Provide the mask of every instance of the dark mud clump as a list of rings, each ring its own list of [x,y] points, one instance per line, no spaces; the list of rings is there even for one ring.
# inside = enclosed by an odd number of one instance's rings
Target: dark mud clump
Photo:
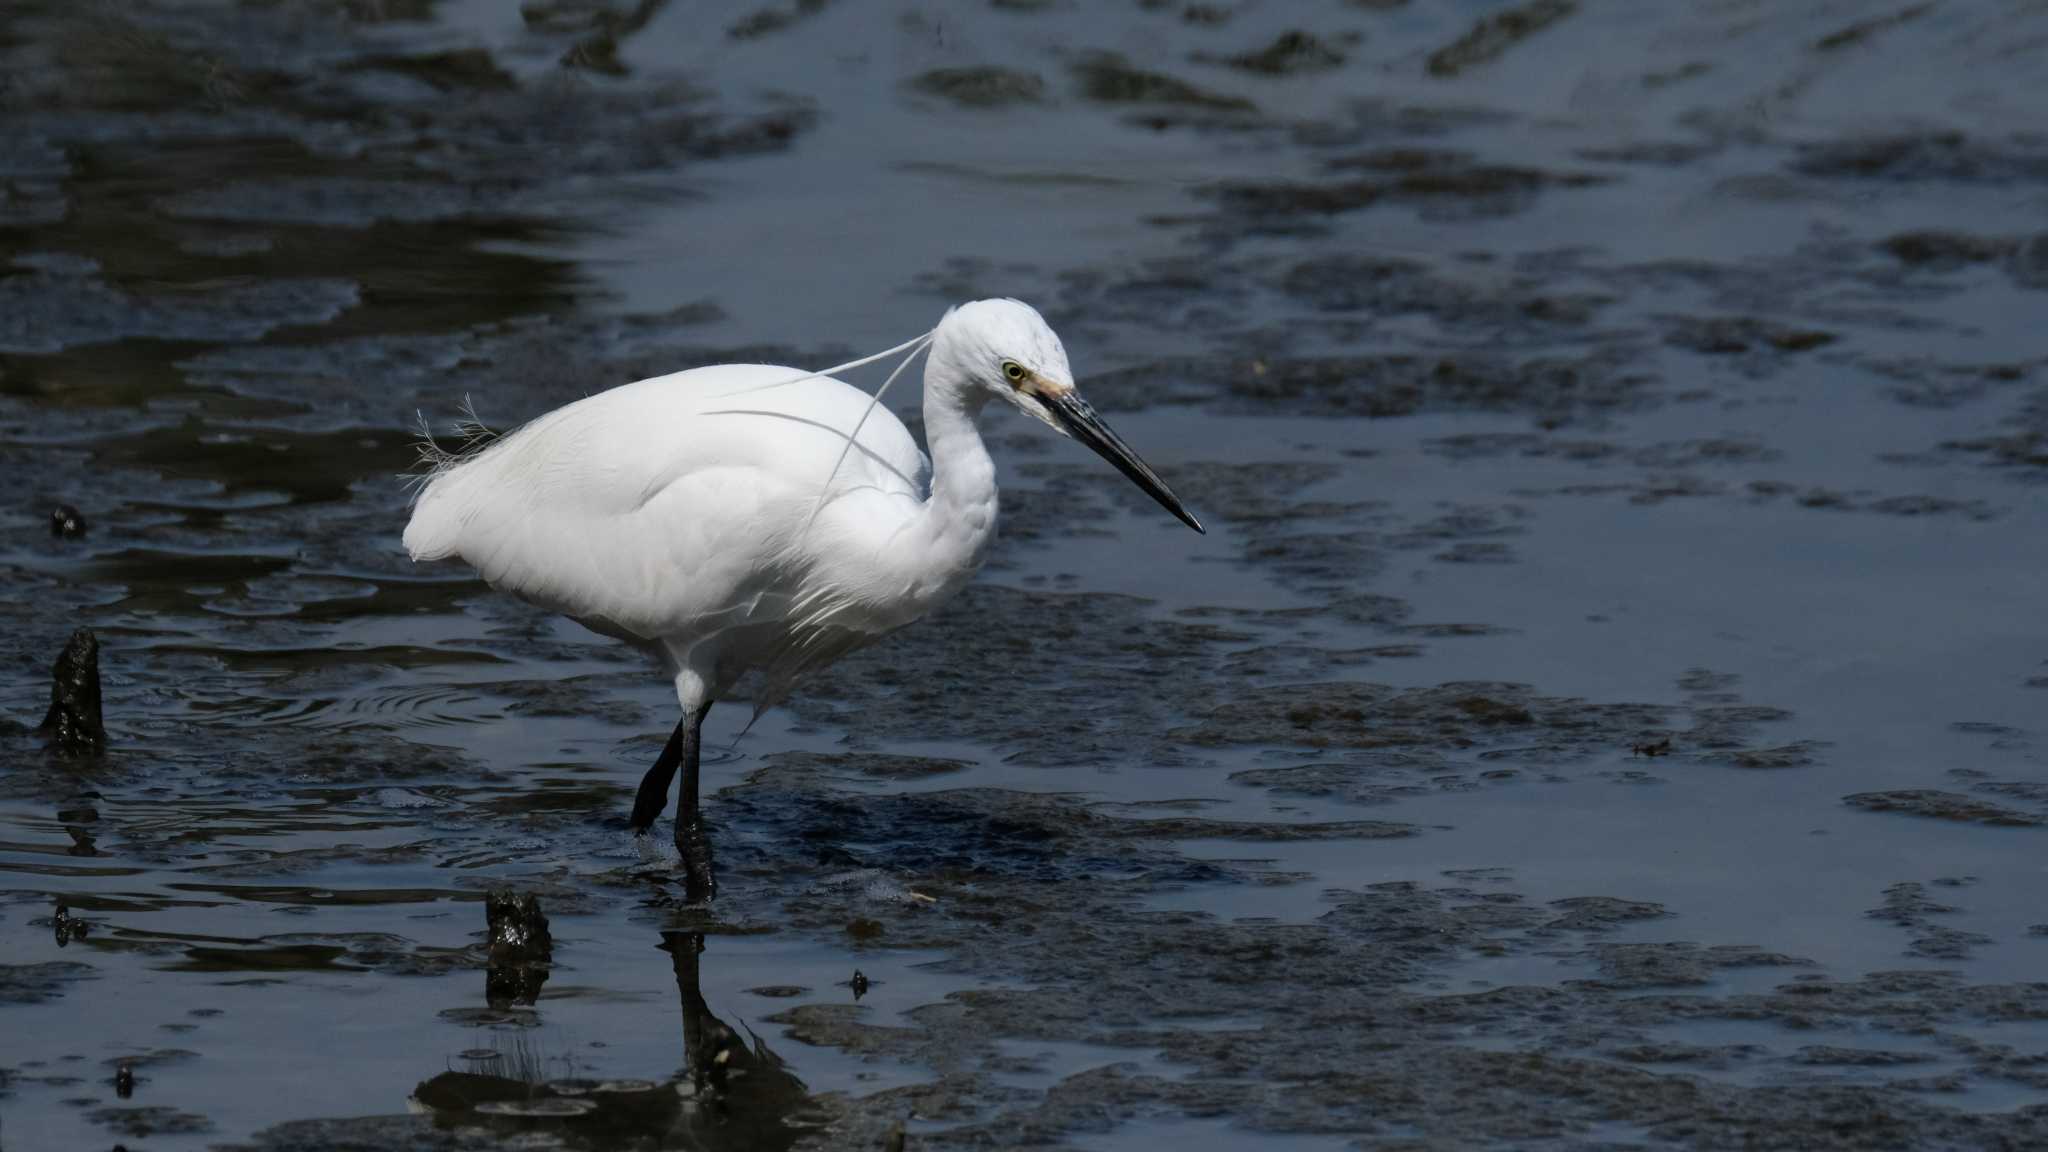
[[[1240,70],[1269,75],[1286,75],[1330,70],[1342,66],[1347,58],[1345,53],[1306,31],[1290,30],[1279,35],[1272,43],[1261,49],[1226,58],[1224,62]]]
[[[367,70],[388,71],[417,80],[439,91],[452,92],[511,89],[517,86],[515,78],[498,64],[487,51],[480,49],[456,49],[446,51],[364,58],[351,66]]]
[[[2002,259],[2014,249],[2015,243],[2009,239],[1942,230],[1920,230],[1896,234],[1883,242],[1882,249],[1903,264],[1940,270],[1948,270]]]
[[[1201,914],[1146,912],[1118,892],[1129,880],[1063,887],[1073,918],[1042,916],[1027,888],[950,893],[931,907],[874,910],[891,940],[952,939],[1026,915],[1032,933],[952,946],[995,971],[1030,973],[1031,988],[973,990],[891,1027],[868,1024],[849,1006],[801,1006],[775,1018],[799,1039],[877,1058],[942,1052],[935,1080],[849,1102],[830,1130],[845,1143],[877,1140],[903,1109],[948,1123],[923,1139],[936,1149],[1019,1144],[1044,1131],[1087,1131],[1162,1111],[1228,1112],[1249,1133],[1311,1132],[1388,1133],[1458,1144],[1583,1142],[1618,1113],[1673,1141],[1735,1146],[1774,1132],[1770,1148],[1861,1148],[1878,1136],[1900,1147],[1960,1138],[1992,1144],[2048,1131],[2034,1114],[1964,1115],[1871,1085],[1752,1087],[1688,1075],[1684,1068],[1729,1061],[1769,1074],[1853,1056],[1820,1050],[1816,1029],[1904,1027],[1949,1038],[1986,1014],[2027,1014],[2047,1006],[2037,989],[1968,986],[1947,977],[1894,974],[1835,984],[1809,976],[1756,996],[1719,989],[1730,973],[1811,969],[1804,959],[1749,946],[1605,940],[1621,927],[1639,933],[1668,915],[1659,905],[1597,896],[1537,905],[1506,891],[1391,883],[1329,895],[1330,910],[1309,924],[1222,920]],[[1099,1048],[1103,1067],[1069,1075],[1041,1095],[1018,1096],[984,1078],[1004,1061],[993,1036]],[[1418,994],[1409,982],[1469,954],[1551,958],[1587,972],[1585,978]],[[1797,1039],[1777,1047],[1685,1048],[1656,1035],[1677,1024],[1767,1020]],[[1129,1063],[1145,1051],[1161,1052],[1172,1074],[1143,1072]]]
[[[1429,412],[1483,411],[1531,414],[1549,426],[1602,413],[1627,411],[1651,402],[1656,392],[1656,377],[1630,370],[1608,356],[1541,356],[1512,361],[1483,355],[1429,357],[1397,354],[1381,356],[1270,360],[1221,364],[1213,360],[1148,366],[1132,373],[1151,372],[1155,378],[1170,371],[1184,387],[1210,386],[1213,395],[1232,402],[1228,407],[1322,416],[1359,416],[1383,419]]]
[[[118,1134],[134,1138],[196,1134],[212,1130],[213,1125],[206,1117],[167,1106],[115,1107],[98,1108],[88,1113],[88,1118]]]
[[[1408,798],[1439,792],[1468,791],[1477,785],[1472,779],[1453,770],[1453,763],[1440,753],[1417,749],[1374,750],[1345,761],[1240,770],[1230,775],[1233,782],[1263,788],[1279,795],[1334,798],[1356,804],[1389,804]],[[1519,775],[1510,768],[1484,774],[1494,780],[1510,780]]]
[[[1168,75],[1138,68],[1123,57],[1111,54],[1096,54],[1077,62],[1072,68],[1085,98],[1102,103],[1161,106],[1214,111],[1250,112],[1254,105],[1244,98],[1213,92]]]
[[[968,762],[950,759],[869,753],[828,754],[805,752],[778,752],[764,756],[764,766],[749,775],[752,782],[771,778],[784,783],[815,778],[860,779],[879,781],[903,781],[924,780],[962,771],[972,766]]]
[[[1407,653],[1268,652],[1273,679],[1257,679],[1243,655],[1262,630],[1302,620],[1302,613],[1275,612],[1208,619],[1161,617],[1128,598],[1019,591],[984,584],[972,587],[929,619],[824,671],[790,705],[803,717],[846,729],[855,751],[890,731],[917,731],[927,739],[972,741],[998,749],[1009,763],[1024,765],[1113,764],[1170,767],[1194,763],[1203,748],[1259,745],[1356,751],[1330,759],[1351,767],[1316,781],[1254,775],[1240,782],[1343,790],[1355,787],[1389,800],[1413,787],[1467,787],[1514,778],[1517,764],[1555,766],[1618,759],[1639,743],[1669,740],[1662,763],[1791,768],[1814,763],[1821,746],[1811,741],[1768,742],[1761,733],[1793,718],[1784,710],[1744,704],[1728,691],[1679,706],[1597,701],[1546,694],[1527,684],[1458,681],[1426,687],[1282,678],[1380,659],[1404,659]],[[798,758],[772,762],[761,782],[813,788],[839,778],[857,784],[861,760],[828,763]],[[1367,597],[1360,622],[1408,636],[1456,635],[1461,629],[1412,624],[1400,600]],[[970,648],[990,658],[966,663],[946,656]],[[1410,751],[1416,759],[1397,763],[1377,758]],[[1000,708],[962,704],[1000,699]]]
[[[1987,435],[1949,440],[1940,445],[1945,452],[1974,457],[1989,466],[2010,472],[2017,477],[2033,482],[2048,480],[2048,391],[2037,391],[2024,402],[2016,412],[2002,420],[2003,430]]]
[[[60,902],[55,909],[51,919],[52,934],[58,947],[63,948],[76,941],[87,939],[93,931],[94,921],[86,917],[73,915],[68,905]],[[72,827],[95,821],[98,814],[90,809],[70,813],[78,820]],[[84,842],[87,849],[92,847],[89,834]]]
[[[784,6],[770,6],[759,9],[731,25],[727,30],[727,35],[736,40],[756,39],[782,31],[824,10],[831,0],[794,0],[791,4]]]
[[[1457,40],[1430,54],[1427,63],[1427,72],[1436,77],[1452,77],[1473,67],[1491,62],[1512,47],[1572,14],[1577,8],[1576,0],[1534,0],[1528,3],[1482,18]]]
[[[1910,789],[1879,792],[1856,793],[1843,798],[1845,804],[1867,811],[1901,813],[1942,820],[2008,827],[2040,826],[2045,821],[2040,816],[1957,793],[1931,789]]]
[[[1880,16],[1854,22],[1816,40],[1811,47],[1815,53],[1831,53],[1859,45],[1884,32],[1911,23],[1935,8],[1934,3],[1920,3]]]
[[[1760,348],[1786,352],[1805,352],[1833,343],[1839,338],[1831,332],[1793,327],[1752,317],[1676,317],[1666,337],[1667,343],[1707,355],[1729,355],[1745,353]]]
[[[2018,287],[2036,291],[2048,290],[2048,232],[2033,234],[2017,242],[2007,266],[2008,273]]]
[[[1265,743],[1314,747],[1467,749],[1506,746],[1546,748],[1552,756],[1576,748],[1581,754],[1627,747],[1629,737],[1663,727],[1671,717],[1668,709],[1635,705],[1594,705],[1581,700],[1545,697],[1522,685],[1466,681],[1413,690],[1363,683],[1301,684],[1241,691],[1212,710],[1201,725],[1180,734],[1195,744]]]
[[[1803,741],[1771,747],[1738,749],[1708,754],[1702,757],[1704,761],[1746,770],[1780,770],[1805,767],[1816,762],[1820,745]]]
[[[61,996],[69,984],[97,976],[97,971],[90,965],[78,962],[62,961],[19,965],[0,965],[0,1004],[35,1004]]]
[[[497,1010],[516,1005],[530,1006],[536,1003],[550,973],[553,943],[546,916],[542,913],[537,896],[531,892],[521,896],[508,892],[492,892],[486,900],[488,963],[486,1001]]]
[[[1576,188],[1605,184],[1607,177],[1585,172],[1554,172],[1521,166],[1479,162],[1467,153],[1426,149],[1388,149],[1327,160],[1325,169],[1340,178],[1324,182],[1233,182],[1207,190],[1231,220],[1251,231],[1287,231],[1301,223],[1384,204],[1411,207],[1431,221],[1510,215],[1527,209],[1540,192],[1553,187]]]
[[[1416,827],[1388,821],[1346,820],[1311,823],[1217,821],[1166,808],[1101,806],[1079,797],[979,788],[907,793],[848,792],[828,778],[787,777],[768,772],[722,794],[714,812],[770,835],[738,846],[727,863],[746,879],[732,879],[725,887],[767,885],[781,895],[798,894],[787,910],[805,927],[913,948],[937,926],[903,921],[901,913],[965,902],[978,907],[1018,885],[1081,884],[1141,869],[1147,886],[1180,883],[1259,883],[1247,866],[1185,859],[1173,847],[1179,839],[1223,839],[1253,842],[1392,841],[1417,834]]]
[[[557,30],[581,33],[559,57],[564,68],[578,69],[616,78],[627,76],[630,70],[619,56],[620,44],[641,31],[666,5],[658,0],[640,0],[623,12],[605,4],[589,9],[572,1],[559,4],[522,4],[520,14],[529,28],[554,23]],[[485,59],[464,70],[465,76],[474,73],[484,86],[495,86],[497,68],[484,52],[459,52],[446,54],[458,56],[483,55]]]
[[[106,746],[106,734],[103,722],[97,639],[90,629],[80,628],[75,630],[53,666],[49,708],[40,726],[60,754],[70,756],[94,755]]]
[[[359,300],[354,285],[334,279],[273,280],[210,291],[148,295],[126,291],[108,282],[97,261],[70,255],[38,254],[14,257],[14,273],[0,278],[0,353],[48,354],[79,345],[104,343],[125,338],[217,342],[254,340],[285,326],[320,324],[334,319]]]
[[[1125,597],[1026,592],[977,583],[915,628],[826,669],[789,703],[800,716],[834,725],[853,723],[855,739],[887,730],[917,731],[926,739],[966,739],[1000,747],[1021,763],[1064,764],[1112,761],[1173,762],[1182,754],[1161,738],[1171,714],[1208,695],[1207,671],[1215,656],[1212,643],[1227,631],[1211,625],[1150,619],[1143,602]],[[962,707],[962,701],[1006,699],[1002,708]],[[972,650],[984,658],[963,663],[944,654]],[[985,693],[997,680],[1007,685],[993,697]],[[1030,677],[1009,675],[1016,668],[1036,669]]]
[[[284,327],[340,321],[343,330],[441,329],[500,315],[513,297],[528,311],[562,301],[561,267],[546,275],[547,261],[480,252],[485,240],[541,237],[540,215],[560,206],[550,182],[572,169],[579,179],[676,168],[694,162],[785,147],[807,124],[802,108],[781,106],[747,117],[719,115],[703,93],[673,82],[638,85],[517,81],[468,49],[398,52],[398,35],[365,35],[331,4],[291,10],[125,5],[116,13],[38,1],[10,6],[11,30],[34,44],[64,45],[60,53],[12,52],[11,99],[0,113],[11,168],[22,155],[64,178],[90,167],[91,177],[57,185],[86,200],[34,232],[0,237],[0,252],[26,271],[0,279],[0,346],[41,352],[125,336],[205,343],[252,341]],[[613,38],[633,32],[660,4],[605,24]],[[377,253],[408,251],[410,269],[387,268]],[[379,229],[375,245],[326,233]]]
[[[1593,944],[1589,951],[1599,974],[1593,978],[1571,982],[1575,985],[1620,993],[1653,989],[1699,988],[1711,986],[1731,969],[1803,967],[1809,964],[1800,958],[1744,946],[1722,946],[1704,947],[1686,941],[1651,944]]]
[[[53,538],[72,538],[82,536],[87,532],[87,523],[82,513],[70,505],[60,505],[52,510],[50,517],[50,533]]]
[[[1912,934],[1907,955],[1943,960],[1960,960],[1968,958],[1974,948],[1991,943],[1990,938],[1980,933],[1962,930],[1939,922],[1936,918],[1956,914],[1957,908],[1932,899],[1922,884],[1910,882],[1897,884],[1885,889],[1883,905],[1866,913],[1869,917],[1894,924]]]
[[[1804,174],[1821,178],[1901,182],[1944,182],[1962,184],[2032,184],[2048,178],[2048,149],[2039,140],[2018,139],[1996,142],[1952,130],[1865,137],[1800,146],[1794,168]]]
[[[912,82],[917,90],[943,97],[958,104],[974,107],[989,107],[1040,102],[1044,98],[1045,85],[1042,77],[1035,73],[990,67],[933,69],[920,75]]]
[[[1414,260],[1367,254],[1342,253],[1315,257],[1292,265],[1277,286],[1287,297],[1325,314],[1361,313],[1374,318],[1413,315],[1429,318],[1448,331],[1470,333],[1476,341],[1551,341],[1581,337],[1612,298],[1595,292],[1563,292],[1513,279],[1467,277]]]

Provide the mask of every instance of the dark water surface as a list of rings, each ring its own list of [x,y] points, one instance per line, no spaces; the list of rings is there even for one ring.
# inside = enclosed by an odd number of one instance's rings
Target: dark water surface
[[[0,1005],[0,1148],[1144,1148],[2011,1148],[2048,1143],[2048,294],[2048,13],[2032,4],[1525,3],[728,5],[586,0],[12,3],[0,7]],[[414,412],[510,424],[597,388],[717,359],[825,363],[907,338],[960,298],[1026,297],[1061,329],[1085,389],[1212,526],[1196,538],[1083,452],[992,413],[1005,520],[988,572],[943,613],[838,666],[739,740],[744,705],[713,713],[707,786],[726,888],[711,912],[682,907],[672,849],[624,830],[631,789],[674,720],[669,686],[625,651],[400,552]],[[60,759],[37,736],[55,655],[80,624],[100,637],[109,751]],[[49,535],[58,504],[83,513],[84,536]]]

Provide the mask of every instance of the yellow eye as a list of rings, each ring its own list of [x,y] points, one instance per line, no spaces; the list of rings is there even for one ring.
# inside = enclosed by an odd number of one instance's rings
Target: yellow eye
[[[1002,369],[1006,378],[1013,383],[1021,382],[1026,377],[1026,371],[1021,365],[1014,361],[1003,361]]]

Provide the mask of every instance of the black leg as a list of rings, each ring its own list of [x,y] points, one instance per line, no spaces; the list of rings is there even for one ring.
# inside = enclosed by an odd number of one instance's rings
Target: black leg
[[[665,806],[670,785],[680,761],[685,740],[695,741],[692,718],[686,715],[677,725],[654,764],[644,776],[639,787],[629,823],[637,835],[649,829]]]
[[[647,771],[638,790],[629,824],[639,835],[652,826],[665,804],[669,787],[680,766],[683,781],[678,791],[675,841],[684,865],[686,897],[693,903],[709,902],[716,894],[711,849],[699,806],[699,749],[702,722],[710,707],[708,703],[681,719],[653,766]]]
[[[716,897],[716,888],[711,848],[700,810],[699,784],[701,723],[709,708],[708,704],[686,719],[689,729],[681,750],[682,781],[678,790],[675,840],[684,868],[686,898],[693,903],[705,903]]]

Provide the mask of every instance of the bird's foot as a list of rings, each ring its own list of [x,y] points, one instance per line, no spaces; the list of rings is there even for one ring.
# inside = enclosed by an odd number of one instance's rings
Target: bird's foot
[[[701,823],[692,821],[678,824],[675,841],[683,867],[686,899],[693,904],[708,904],[716,897],[716,883],[711,845],[706,831]]]

